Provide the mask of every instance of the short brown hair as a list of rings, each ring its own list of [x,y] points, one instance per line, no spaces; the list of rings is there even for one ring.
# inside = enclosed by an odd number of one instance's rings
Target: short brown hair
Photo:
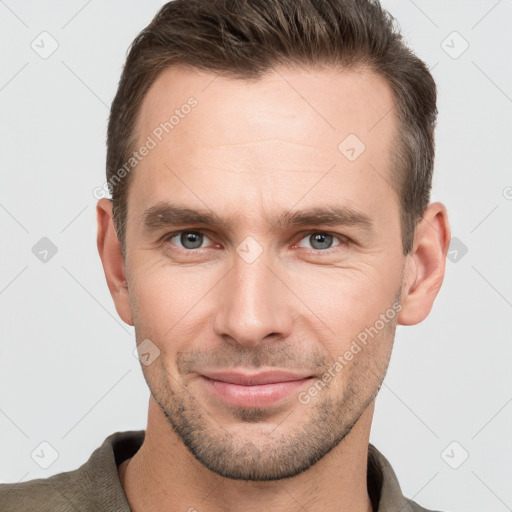
[[[392,182],[400,200],[403,253],[408,254],[412,247],[415,228],[430,200],[434,155],[434,131],[437,115],[435,82],[426,65],[405,45],[391,15],[382,8],[377,0],[173,0],[163,6],[151,22],[134,40],[129,50],[117,92],[112,104],[108,126],[106,174],[113,202],[114,222],[124,257],[126,253],[127,196],[131,173],[123,173],[123,180],[116,173],[130,158],[137,140],[136,125],[140,106],[149,88],[162,70],[174,64],[185,64],[201,70],[221,73],[233,78],[255,80],[279,64],[311,66],[327,65],[342,69],[363,65],[384,78],[392,88],[398,122],[396,150],[391,153]]]

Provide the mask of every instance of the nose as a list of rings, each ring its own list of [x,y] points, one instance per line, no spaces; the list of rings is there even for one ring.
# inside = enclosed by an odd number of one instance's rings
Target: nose
[[[288,337],[291,333],[293,318],[292,312],[293,302],[293,295],[287,287],[284,280],[271,266],[271,258],[266,257],[265,252],[255,261],[249,263],[237,255],[232,269],[222,281],[222,285],[219,289],[219,294],[213,327],[216,334],[228,341],[247,347],[255,347],[273,337],[279,339]]]

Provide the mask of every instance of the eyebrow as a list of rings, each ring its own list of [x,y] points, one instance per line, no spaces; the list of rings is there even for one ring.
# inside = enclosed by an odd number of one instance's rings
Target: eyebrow
[[[339,207],[327,206],[298,210],[288,210],[268,220],[274,230],[290,226],[322,225],[331,226],[356,226],[370,233],[373,229],[373,222],[369,216],[350,207],[345,206]],[[192,224],[204,226],[223,227],[231,227],[231,222],[221,217],[213,211],[206,209],[194,209],[168,203],[161,202],[145,210],[143,214],[143,223],[145,231],[149,233],[163,228],[167,228],[179,225],[187,225]]]

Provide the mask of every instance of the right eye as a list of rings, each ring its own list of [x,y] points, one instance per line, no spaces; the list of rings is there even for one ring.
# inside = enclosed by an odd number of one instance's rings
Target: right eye
[[[191,231],[184,230],[172,233],[165,236],[164,241],[169,241],[180,249],[190,251],[203,248],[201,246],[206,238],[207,241],[208,239],[205,234],[199,231]]]

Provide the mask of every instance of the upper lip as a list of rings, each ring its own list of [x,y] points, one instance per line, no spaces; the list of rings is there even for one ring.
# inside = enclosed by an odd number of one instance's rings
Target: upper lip
[[[283,371],[269,371],[252,374],[222,371],[223,372],[205,372],[201,374],[202,376],[212,380],[221,381],[234,384],[245,385],[259,385],[300,380],[311,377],[311,374],[304,375]]]

